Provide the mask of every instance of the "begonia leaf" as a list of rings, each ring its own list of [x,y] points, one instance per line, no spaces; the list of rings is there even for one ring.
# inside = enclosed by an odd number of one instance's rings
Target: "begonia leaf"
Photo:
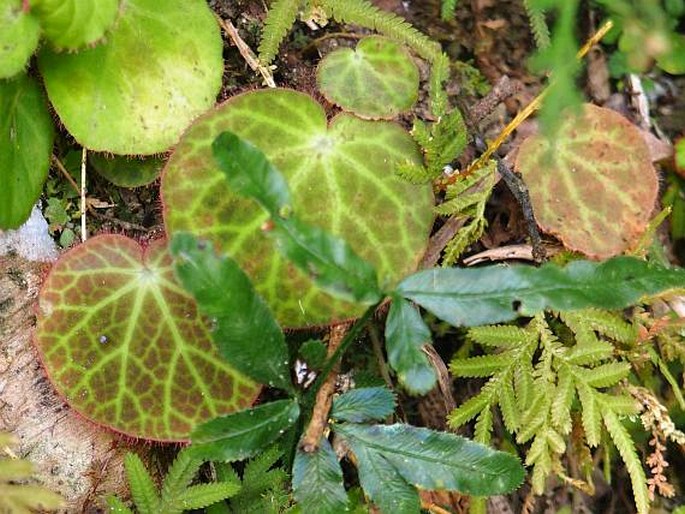
[[[191,295],[182,288],[175,276],[172,258],[162,241],[154,241],[145,248],[127,237],[101,234],[65,253],[48,274],[40,293],[36,343],[49,376],[56,388],[73,408],[89,419],[130,436],[156,440],[187,440],[191,431],[197,424],[252,405],[259,389],[254,383],[239,373],[220,357],[211,340],[211,325],[200,316]]]

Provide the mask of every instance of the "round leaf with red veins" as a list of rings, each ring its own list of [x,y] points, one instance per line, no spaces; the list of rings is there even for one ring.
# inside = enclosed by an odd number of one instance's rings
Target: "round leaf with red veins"
[[[175,278],[172,259],[162,241],[155,241],[145,248],[129,238],[117,235],[103,235],[92,238],[68,252],[55,264],[44,282],[39,298],[38,325],[35,340],[45,366],[54,385],[72,407],[86,417],[97,423],[134,437],[165,441],[187,440],[191,431],[198,423],[251,406],[259,390],[258,386],[235,370],[219,356],[211,340],[210,327],[199,315],[191,295],[182,288]]]

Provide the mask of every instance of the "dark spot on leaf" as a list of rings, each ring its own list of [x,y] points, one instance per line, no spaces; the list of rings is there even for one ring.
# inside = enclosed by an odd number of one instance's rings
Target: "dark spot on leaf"
[[[522,303],[520,300],[514,300],[512,303],[512,309],[516,312],[518,312],[521,307]]]

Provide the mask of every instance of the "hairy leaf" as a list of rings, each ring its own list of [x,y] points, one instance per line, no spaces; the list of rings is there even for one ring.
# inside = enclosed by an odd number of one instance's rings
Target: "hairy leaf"
[[[646,145],[638,129],[614,110],[594,106],[587,104],[582,117],[566,117],[553,142],[543,135],[535,135],[523,142],[517,156],[516,167],[522,174],[528,186],[537,220],[542,229],[560,238],[568,248],[598,259],[604,259],[622,253],[635,244],[648,225],[658,192],[658,179]]]
[[[176,259],[176,271],[182,284],[194,297],[202,313],[209,317],[214,325],[212,337],[221,355],[242,373],[260,382],[292,391],[288,351],[283,333],[262,298],[256,294],[248,277],[231,258],[216,256],[210,244],[200,242],[190,234],[176,234],[171,244],[171,251]]]
[[[355,448],[363,447],[382,456],[410,483],[425,489],[440,489],[455,490],[465,494],[481,496],[501,494],[512,491],[520,485],[524,477],[524,470],[517,458],[509,454],[498,451],[456,435],[402,424],[365,426],[366,425],[345,424],[336,426],[337,433],[342,436]]]
[[[47,276],[40,293],[36,343],[50,377],[58,390],[77,411],[96,422],[132,436],[158,440],[186,440],[192,427],[198,423],[251,405],[259,390],[255,384],[221,359],[211,340],[210,327],[198,314],[195,302],[176,280],[172,259],[163,242],[157,241],[143,249],[132,239],[116,235],[103,235],[94,237],[64,254]]]
[[[226,181],[212,154],[212,143],[219,134],[229,130],[262,150],[271,163],[283,173],[291,193],[293,211],[303,223],[315,225],[347,241],[354,252],[373,265],[382,284],[392,284],[415,268],[423,252],[432,223],[432,196],[429,186],[416,187],[402,181],[393,174],[394,164],[406,160],[421,162],[417,148],[407,133],[394,123],[364,121],[347,114],[336,116],[328,126],[324,109],[308,95],[290,90],[277,89],[251,92],[236,96],[198,120],[178,144],[162,176],[162,194],[166,227],[169,232],[188,231],[213,241],[216,247],[232,256],[253,280],[256,289],[265,299],[283,327],[298,327],[340,320],[360,315],[365,307],[332,297],[324,292],[274,248],[269,236],[269,215],[252,200],[238,196]]]
[[[292,426],[299,416],[299,406],[295,400],[278,400],[257,407],[211,420],[195,428],[191,435],[192,444],[191,449],[193,455],[209,460],[232,461],[242,460],[256,454],[283,434],[285,430]]]
[[[354,50],[350,48],[339,48],[326,55],[320,62],[317,69],[317,83],[323,95],[331,102],[363,118],[374,119],[389,119],[411,108],[418,98],[419,72],[411,57],[401,45],[389,39],[377,35],[363,38]]]
[[[632,257],[617,257],[601,263],[586,261],[574,261],[564,267],[551,263],[538,268],[527,266],[494,266],[466,269],[452,268],[421,271],[403,280],[397,288],[398,293],[415,302],[445,321],[455,326],[470,326],[511,320],[520,315],[531,316],[546,309],[563,310],[581,309],[591,306],[612,309],[623,308],[634,303],[644,296],[657,294],[674,289],[685,288],[685,270],[655,266]]]
[[[32,13],[24,11],[22,0],[3,0],[0,4],[0,79],[9,78],[23,71],[26,67],[31,56],[37,48],[40,34],[40,27],[38,19]],[[4,107],[1,112],[6,113]]]
[[[0,229],[15,228],[21,225],[30,215],[32,208],[39,196],[48,171],[54,136],[52,120],[41,92],[35,80],[22,73],[16,78],[8,80],[0,80],[0,126],[0,184]],[[3,45],[0,40],[0,52]]]
[[[318,448],[315,452],[308,453],[298,448],[294,461],[292,475],[293,494],[304,513],[335,514],[346,511],[348,501],[346,492],[343,483],[343,474],[335,452],[326,438],[322,437]]]
[[[399,296],[395,296],[392,301],[385,328],[386,347],[390,366],[396,371],[400,382],[408,391],[414,394],[424,394],[431,390],[435,385],[437,378],[435,371],[422,349],[423,345],[431,343],[431,335],[417,308]]]
[[[56,48],[74,50],[86,45],[90,45],[96,42],[104,36],[106,30],[113,25],[119,10],[119,0],[32,0],[31,5],[39,18],[43,34]]]
[[[370,387],[349,390],[340,396],[334,399],[331,412],[331,417],[337,420],[357,423],[361,423],[373,420],[382,420],[394,412],[396,399],[394,394],[388,389],[384,387]]]
[[[132,498],[138,510],[144,513],[151,513],[158,512],[160,507],[160,498],[152,478],[138,455],[129,452],[125,457],[124,462]]]
[[[49,97],[62,122],[78,142],[89,149],[124,154],[151,154],[161,152],[177,142],[179,137],[193,119],[213,105],[220,88],[223,70],[222,51],[223,47],[219,29],[211,11],[203,0],[168,0],[161,4],[155,0],[127,0],[123,13],[103,44],[74,53],[58,53],[45,47],[37,59]]]

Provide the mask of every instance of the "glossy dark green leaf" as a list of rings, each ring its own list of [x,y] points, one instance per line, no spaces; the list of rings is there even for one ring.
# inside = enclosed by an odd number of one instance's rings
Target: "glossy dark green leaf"
[[[198,426],[191,434],[192,445],[190,448],[191,454],[195,457],[207,460],[234,461],[242,460],[257,454],[282,435],[289,428],[293,425],[299,416],[299,406],[295,400],[279,400],[215,419]]]
[[[326,438],[322,437],[318,449],[309,453],[298,448],[293,464],[292,483],[294,496],[302,510],[303,514],[311,513],[322,514],[338,514],[347,510],[348,499],[343,483],[343,474],[335,452]]]
[[[417,489],[405,480],[394,466],[379,453],[357,438],[346,438],[357,461],[358,474],[360,483],[365,493],[380,509],[382,513],[405,514],[418,514],[420,510],[420,501]],[[351,426],[361,426],[359,425],[347,425]]]
[[[372,425],[343,424],[336,427],[337,434],[345,438],[358,457],[356,449],[362,448],[380,455],[391,464],[406,481],[423,489],[439,489],[454,490],[464,494],[479,496],[487,496],[507,493],[520,486],[525,475],[524,469],[518,459],[510,454],[498,451],[456,435],[403,424],[385,425]]]
[[[226,177],[231,188],[240,195],[253,198],[273,216],[278,216],[291,204],[290,193],[286,182],[282,175],[268,160],[263,152],[250,143],[240,138],[232,132],[226,131],[219,135],[213,142],[212,148],[215,159]]]
[[[550,263],[538,268],[524,265],[504,266],[500,265],[466,269],[454,268],[425,270],[412,275],[401,282],[396,291],[404,297],[412,300],[443,320],[455,326],[474,326],[508,321],[520,316],[531,316],[545,309],[562,310],[573,310],[591,307],[610,309],[620,309],[635,303],[645,296],[658,294],[671,290],[685,288],[685,270],[676,268],[664,268],[630,257],[617,257],[600,263],[581,260],[572,262],[563,267]]]
[[[195,298],[202,313],[209,317],[214,327],[212,336],[222,356],[241,372],[262,383],[292,391],[290,379],[289,358],[283,333],[263,300],[255,291],[248,277],[231,258],[218,256],[209,244],[198,241],[192,234],[180,233],[174,236],[170,249],[176,260],[176,272],[182,284]]]
[[[387,387],[371,387],[354,389],[348,391],[334,399],[330,416],[337,420],[358,423],[374,420],[382,420],[394,412],[396,403],[394,394]]]
[[[357,255],[347,242],[318,227],[301,222],[295,216],[287,219],[276,219],[273,234],[276,239],[278,248],[285,257],[302,270],[321,288],[330,294],[346,300],[369,304],[379,301],[382,295],[378,285],[375,268]]]
[[[396,295],[392,301],[385,328],[386,348],[390,365],[397,373],[400,383],[410,392],[416,394],[425,394],[435,386],[437,376],[426,355],[422,350],[423,345],[431,343],[431,334],[416,307],[406,300]]]

